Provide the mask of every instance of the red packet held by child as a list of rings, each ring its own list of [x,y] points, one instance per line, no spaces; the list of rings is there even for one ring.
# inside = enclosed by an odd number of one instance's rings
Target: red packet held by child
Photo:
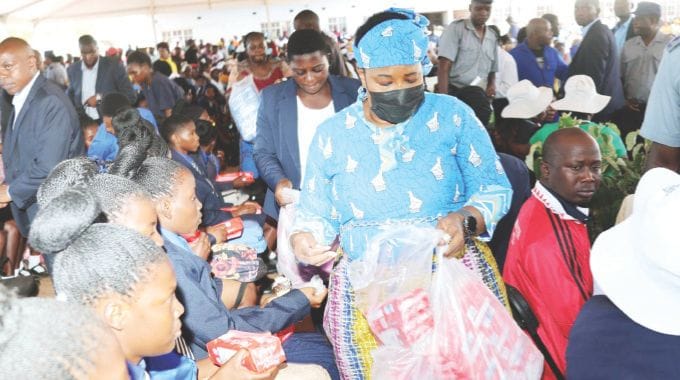
[[[235,239],[241,236],[244,228],[242,218],[236,217],[221,223],[227,228],[227,240]]]
[[[242,364],[249,370],[260,373],[271,369],[282,363],[286,360],[281,344],[281,340],[277,337],[269,333],[254,333],[231,330],[218,338],[207,343],[207,349],[210,357],[213,363],[220,366],[227,362],[239,349],[246,349],[249,354]]]
[[[254,174],[251,172],[235,172],[231,173],[219,174],[215,177],[215,181],[220,183],[227,182],[232,182],[238,178],[241,177],[244,181],[249,182],[254,182]]]
[[[418,288],[408,293],[385,302],[370,310],[366,316],[370,327],[377,338],[384,344],[410,347],[423,336],[431,334],[434,326],[433,316],[430,305],[429,295],[424,289]]]

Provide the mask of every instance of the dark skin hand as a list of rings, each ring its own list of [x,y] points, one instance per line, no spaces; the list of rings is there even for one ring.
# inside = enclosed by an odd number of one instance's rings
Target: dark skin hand
[[[445,232],[450,237],[444,256],[448,258],[455,257],[461,258],[464,253],[464,230],[463,226],[464,216],[457,212],[453,212],[438,221],[436,228]],[[479,211],[473,207],[467,206],[463,208],[470,212],[477,222],[477,234],[484,233],[485,229],[484,219]]]
[[[96,95],[93,95],[85,101],[85,104],[90,107],[94,107],[93,108],[97,106],[97,102]]]

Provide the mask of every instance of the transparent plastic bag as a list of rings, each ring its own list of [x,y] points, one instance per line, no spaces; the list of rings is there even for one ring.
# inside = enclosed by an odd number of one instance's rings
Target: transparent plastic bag
[[[467,268],[461,260],[444,258],[442,249],[437,249],[437,270],[432,274],[433,250],[442,237],[438,230],[412,228],[397,229],[379,235],[370,242],[365,258],[350,263],[349,274],[359,309],[363,311],[373,332],[382,344],[372,352],[372,375],[374,379],[406,380],[411,379],[540,379],[543,367],[543,357],[526,334],[517,326],[511,315],[484,283],[479,273]],[[424,315],[431,315],[431,321]],[[430,310],[423,310],[426,305]]]
[[[233,84],[228,103],[231,115],[243,139],[248,142],[252,142],[256,135],[256,127],[258,110],[260,103],[260,96],[251,73],[241,80]]]
[[[445,379],[460,378],[483,379],[540,379],[543,367],[543,357],[530,339],[519,327],[510,314],[478,276],[457,259],[445,259],[440,256],[437,270],[432,283],[430,294],[434,318],[433,347],[438,352],[437,365],[439,372],[437,378]]]
[[[288,278],[293,283],[293,288],[297,288],[305,282],[300,275],[297,261],[290,245],[289,239],[290,229],[293,225],[295,218],[295,204],[289,204],[280,208],[277,229],[277,271]]]
[[[320,266],[311,266],[301,267],[296,258],[289,241],[291,229],[295,221],[296,209],[296,203],[292,203],[280,208],[277,229],[277,271],[288,278],[292,284],[292,288],[297,289],[302,287],[309,286],[309,282],[316,276],[323,280],[327,280],[330,273],[333,267],[333,261],[328,262]]]
[[[379,234],[372,238],[363,257],[349,263],[348,272],[349,279],[355,294],[355,306],[366,315],[370,309],[388,300],[410,292],[418,288],[425,289],[429,288],[432,271],[433,251],[443,236],[443,232],[430,228],[405,226],[393,228]]]

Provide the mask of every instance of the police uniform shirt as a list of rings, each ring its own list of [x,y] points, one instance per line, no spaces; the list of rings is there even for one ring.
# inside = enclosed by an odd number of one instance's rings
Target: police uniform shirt
[[[621,72],[623,79],[625,98],[638,100],[643,103],[647,103],[653,82],[666,46],[673,37],[659,31],[647,46],[639,35],[625,42],[621,56],[622,68]]]
[[[483,39],[478,35],[470,19],[454,21],[446,28],[440,39],[438,51],[438,55],[452,61],[452,66],[449,76],[449,83],[454,86],[461,87],[477,84],[484,88],[489,73],[498,71],[497,36],[491,29],[485,28]]]
[[[677,37],[668,44],[657,73],[649,98],[641,131],[642,136],[655,142],[672,147],[680,147],[680,77],[677,73],[677,69],[680,65],[680,37]]]

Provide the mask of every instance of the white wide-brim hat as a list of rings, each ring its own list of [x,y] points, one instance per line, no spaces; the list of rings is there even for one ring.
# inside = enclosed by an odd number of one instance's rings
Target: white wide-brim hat
[[[602,95],[598,94],[592,78],[586,75],[574,75],[567,80],[565,84],[565,97],[551,104],[552,108],[556,110],[578,112],[588,114],[596,114],[606,107],[610,100],[611,96]]]
[[[680,214],[680,175],[663,167],[649,170],[641,179],[636,191],[632,215],[626,220],[601,234],[594,243],[590,260],[592,273],[597,287],[624,313],[635,322],[649,329],[663,334],[680,335],[680,240],[677,229],[677,219]]]
[[[505,118],[530,119],[540,114],[546,110],[553,98],[553,93],[551,89],[546,87],[537,88],[530,81],[525,79],[515,84],[508,89],[507,98],[509,103],[501,113],[501,117]]]

